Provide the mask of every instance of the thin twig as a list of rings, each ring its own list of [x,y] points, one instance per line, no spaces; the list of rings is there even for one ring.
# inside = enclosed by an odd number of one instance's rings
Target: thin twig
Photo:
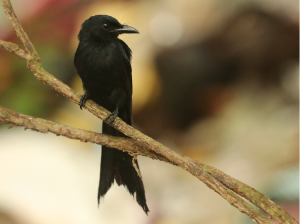
[[[16,44],[2,40],[0,40],[0,48],[16,55],[26,60],[30,60],[30,58],[31,58],[29,54],[28,54]]]
[[[24,46],[28,54],[34,58],[39,59],[39,57],[33,45],[29,39],[26,33],[19,22],[17,17],[13,9],[10,1],[8,0],[2,0],[2,4],[5,12],[7,16],[11,22],[17,34]]]
[[[135,169],[135,170],[140,178],[141,180],[142,178],[142,176],[138,167],[137,162],[137,157],[138,153],[133,155],[132,153],[130,154],[134,156],[133,157],[132,160],[132,164]]]

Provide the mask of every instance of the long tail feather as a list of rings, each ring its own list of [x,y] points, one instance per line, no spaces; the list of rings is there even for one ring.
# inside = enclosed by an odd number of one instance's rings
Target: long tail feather
[[[98,192],[98,204],[100,201],[100,197],[103,197],[107,192],[109,190],[115,179],[118,185],[123,185],[127,188],[131,195],[136,195],[136,199],[139,205],[142,207],[146,214],[149,212],[146,201],[145,194],[144,186],[142,181],[134,167],[132,163],[133,157],[126,152],[115,149],[110,148],[103,146],[102,149],[101,165],[100,176],[100,180]],[[119,132],[112,127],[105,123],[103,123],[103,133],[110,135],[115,136],[126,137],[121,133]]]

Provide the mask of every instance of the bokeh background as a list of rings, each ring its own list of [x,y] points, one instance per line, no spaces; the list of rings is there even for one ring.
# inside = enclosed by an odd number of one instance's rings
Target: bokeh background
[[[151,0],[114,1],[88,0],[13,0],[12,3],[19,18],[40,56],[45,69],[82,94],[81,82],[73,66],[73,58],[78,43],[77,36],[82,22],[94,14],[108,14],[140,31],[139,35],[121,35],[133,52],[133,114],[135,127],[179,153],[188,156],[215,167],[264,193],[299,220],[299,153],[298,149],[299,125],[298,63],[299,55],[299,2],[295,0],[268,0],[264,1],[226,0]],[[123,187],[113,186],[98,208],[96,200],[99,174],[100,146],[67,139],[50,134],[43,134],[18,128],[9,129],[7,125],[0,125],[0,224],[94,224],[104,223],[189,224],[200,223],[213,224],[252,223],[252,221],[191,175],[177,167],[139,156],[139,162],[144,181],[150,213],[148,217]],[[97,119],[34,78],[26,66],[26,61],[0,50],[0,105],[24,114],[50,119],[67,125],[101,132],[101,122]],[[0,6],[0,39],[20,43]]]

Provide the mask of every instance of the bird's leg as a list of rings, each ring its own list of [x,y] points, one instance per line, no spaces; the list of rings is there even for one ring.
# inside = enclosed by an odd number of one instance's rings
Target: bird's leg
[[[86,92],[81,96],[79,104],[81,111],[82,109],[82,108],[86,102],[86,100],[87,100],[89,96],[88,92]]]
[[[113,121],[114,123],[114,121],[118,115],[118,107],[116,107],[116,108],[113,112],[108,115],[108,117],[103,121],[109,124],[111,124]]]
[[[116,109],[110,114],[108,116],[104,121],[109,124],[113,123],[116,118],[117,116],[118,118],[119,110],[120,107],[122,112],[122,107],[123,109],[127,101],[126,94],[123,90],[119,88],[115,88],[111,93],[109,97],[110,100],[116,103],[114,104]]]

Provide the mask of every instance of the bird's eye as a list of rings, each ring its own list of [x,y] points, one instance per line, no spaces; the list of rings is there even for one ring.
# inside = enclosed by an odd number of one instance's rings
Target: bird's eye
[[[107,30],[109,27],[107,24],[104,24],[102,25],[103,29]]]

